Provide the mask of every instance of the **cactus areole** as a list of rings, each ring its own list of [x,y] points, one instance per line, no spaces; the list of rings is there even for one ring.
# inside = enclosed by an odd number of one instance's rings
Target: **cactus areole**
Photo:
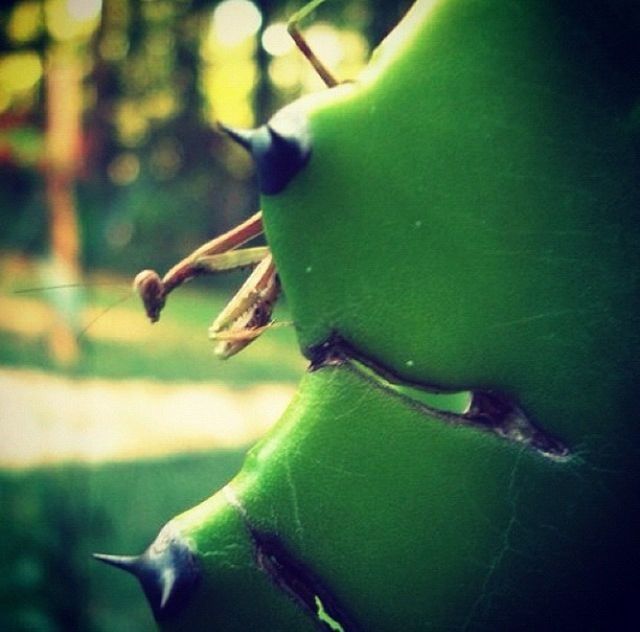
[[[294,102],[257,132],[229,132],[256,156],[263,194],[263,224],[303,351],[312,363],[284,417],[249,453],[240,474],[211,498],[172,520],[161,537],[162,555],[143,554],[144,564],[111,558],[110,564],[135,567],[161,628],[168,630],[356,631],[628,629],[639,578],[638,366],[640,333],[640,157],[640,12],[633,3],[617,1],[418,0],[356,80]]]

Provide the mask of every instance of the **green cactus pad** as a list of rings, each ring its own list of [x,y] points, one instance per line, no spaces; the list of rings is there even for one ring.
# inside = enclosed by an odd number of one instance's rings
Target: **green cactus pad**
[[[249,455],[241,474],[216,496],[171,522],[200,565],[201,578],[190,603],[163,626],[169,630],[361,631],[624,629],[633,610],[638,574],[638,422],[640,168],[638,110],[640,91],[639,12],[629,3],[492,0],[420,0],[356,81],[304,99],[277,115],[304,120],[311,144],[307,161],[279,192],[262,199],[267,235],[303,348],[313,365],[284,417]]]

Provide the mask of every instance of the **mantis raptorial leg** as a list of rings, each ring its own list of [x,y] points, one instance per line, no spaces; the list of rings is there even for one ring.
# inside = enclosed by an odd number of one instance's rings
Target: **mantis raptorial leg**
[[[209,329],[209,338],[218,342],[214,350],[215,354],[222,358],[227,358],[235,354],[249,344],[271,325],[271,315],[280,290],[280,286],[271,254],[267,253],[232,299],[218,316]]]
[[[236,249],[263,232],[262,215],[260,211],[240,225],[202,245],[168,271],[162,278],[153,270],[144,270],[136,276],[133,286],[142,299],[147,316],[153,323],[158,320],[169,293],[177,287],[197,276],[256,265],[254,271],[209,328],[209,337],[218,342],[214,353],[223,358],[228,358],[249,344],[271,325],[271,314],[279,293],[279,283],[275,266],[268,248]],[[336,86],[339,82],[314,53],[299,29],[299,23],[325,0],[312,0],[292,16],[288,23],[288,31],[299,49],[328,87]]]
[[[279,293],[279,283],[272,257],[267,247],[255,247],[202,257],[194,264],[213,273],[255,265],[254,270],[209,328],[209,339],[218,342],[213,352],[222,359],[233,356],[249,344],[271,325],[271,314]]]
[[[141,296],[147,315],[153,323],[158,320],[168,294],[178,286],[197,276],[252,266],[257,266],[245,283],[210,327],[210,339],[220,340],[214,351],[219,357],[226,358],[232,356],[246,346],[268,327],[273,307],[279,291],[275,268],[268,247],[260,247],[234,250],[239,246],[262,233],[262,221],[260,211],[237,227],[202,245],[169,270],[162,279],[154,270],[144,270],[137,275],[134,281],[134,288]]]
[[[265,246],[260,247],[233,250],[225,253],[200,257],[194,263],[194,267],[205,269],[207,273],[215,273],[230,270],[234,270],[250,266],[255,266],[265,259],[270,253],[269,248]]]
[[[229,231],[205,243],[170,269],[162,279],[154,270],[143,270],[135,278],[133,284],[134,289],[141,297],[147,315],[152,322],[156,322],[165,303],[167,295],[177,287],[197,276],[212,273],[211,269],[199,263],[203,258],[231,251],[257,236],[263,232],[262,219],[262,214],[260,210],[247,220]],[[224,269],[232,269],[231,266]]]

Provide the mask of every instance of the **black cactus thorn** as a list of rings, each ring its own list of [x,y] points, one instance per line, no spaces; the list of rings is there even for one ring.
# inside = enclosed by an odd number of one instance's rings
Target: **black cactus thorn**
[[[298,114],[285,110],[278,113],[265,125],[253,130],[238,130],[220,123],[221,129],[251,153],[257,168],[261,192],[266,195],[275,195],[283,190],[308,161],[311,153],[311,142],[306,119]]]
[[[138,579],[148,600],[156,620],[161,621],[180,613],[194,592],[200,577],[200,571],[191,551],[183,540],[171,529],[165,527],[151,546],[141,556],[119,556],[100,554],[94,554],[93,558],[132,574]]]

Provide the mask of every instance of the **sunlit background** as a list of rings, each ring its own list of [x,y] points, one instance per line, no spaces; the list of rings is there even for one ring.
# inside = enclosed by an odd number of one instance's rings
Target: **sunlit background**
[[[217,130],[218,121],[238,127],[254,127],[301,94],[327,89],[287,34],[287,20],[306,0],[4,0],[0,7],[0,518],[0,631],[152,630],[152,619],[133,581],[89,560],[92,549],[134,554],[145,547],[166,520],[212,493],[238,469],[247,446],[260,437],[286,406],[304,369],[292,325],[272,329],[240,355],[224,363],[213,357],[206,327],[242,281],[242,274],[195,282],[171,295],[160,322],[151,327],[130,288],[130,281],[142,267],[164,271],[204,241],[242,221],[260,207],[251,159]],[[411,0],[326,0],[300,26],[313,51],[341,80],[355,78],[375,46],[404,12]],[[276,316],[289,322],[285,299]]]

